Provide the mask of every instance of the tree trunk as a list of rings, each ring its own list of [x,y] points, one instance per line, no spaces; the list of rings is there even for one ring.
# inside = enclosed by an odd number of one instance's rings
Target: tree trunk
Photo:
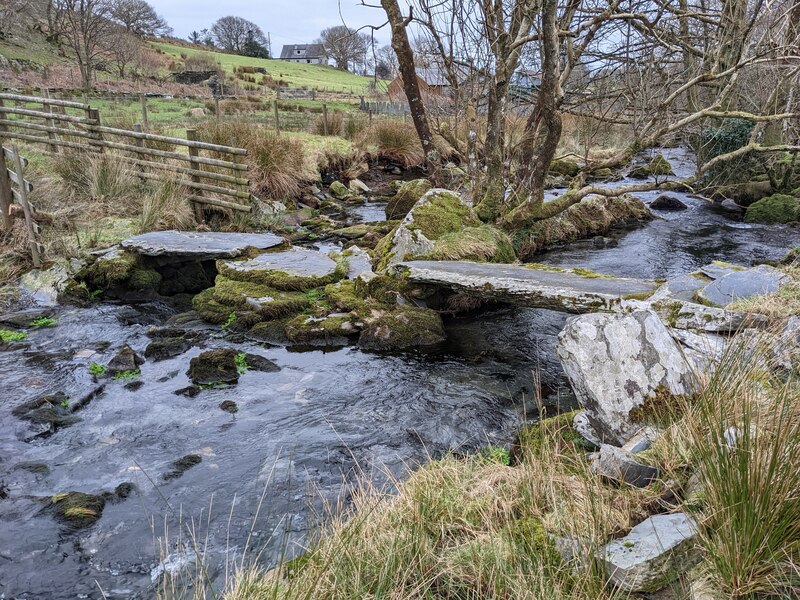
[[[566,209],[571,203],[565,200],[563,208],[560,203],[549,203],[545,210],[544,199],[545,178],[561,137],[562,125],[559,107],[563,94],[560,83],[558,26],[556,20],[557,0],[544,0],[542,4],[542,81],[536,108],[527,121],[521,155],[523,159],[518,176],[517,194],[524,194],[525,201],[506,215],[504,219],[505,224],[513,228],[521,227],[532,220],[552,217]]]
[[[407,34],[406,27],[408,23],[402,16],[397,0],[380,0],[384,9],[391,27],[392,35],[391,44],[398,60],[399,68],[405,94],[408,101],[411,116],[425,156],[426,167],[430,163],[434,149],[433,139],[425,108],[420,90],[415,68],[413,52]]]
[[[501,67],[498,65],[494,84],[489,94],[487,110],[487,133],[485,142],[486,164],[486,175],[482,189],[482,197],[476,208],[479,217],[486,222],[494,222],[499,217],[505,193],[504,160],[504,124],[506,112],[509,82],[505,74],[501,72]]]

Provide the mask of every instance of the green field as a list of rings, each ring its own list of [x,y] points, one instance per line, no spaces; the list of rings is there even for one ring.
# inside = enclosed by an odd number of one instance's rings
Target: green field
[[[233,75],[235,67],[264,67],[270,76],[277,81],[283,80],[293,87],[303,87],[320,91],[332,91],[356,94],[366,94],[372,91],[373,79],[339,70],[331,66],[301,64],[269,59],[260,59],[203,50],[193,47],[181,46],[160,42],[150,42],[153,46],[166,54],[179,60],[182,54],[188,56],[203,54],[209,55],[219,62],[227,75]],[[379,90],[385,90],[386,82],[379,79],[378,84]]]

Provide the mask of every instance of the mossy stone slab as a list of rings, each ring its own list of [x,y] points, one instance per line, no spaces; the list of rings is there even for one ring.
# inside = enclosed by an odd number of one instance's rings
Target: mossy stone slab
[[[738,299],[777,292],[789,279],[785,274],[774,268],[764,265],[741,271],[734,271],[715,280],[698,292],[698,297],[705,302],[718,306],[725,306]]]
[[[257,275],[260,271],[265,274],[274,273],[282,273],[292,277],[312,277],[321,278],[335,275],[337,268],[337,263],[326,255],[316,251],[298,247],[293,247],[284,251],[269,252],[245,261],[226,261],[225,267],[235,273],[250,274]]]
[[[278,246],[284,243],[283,237],[268,233],[254,234],[249,233],[203,232],[177,231],[176,230],[150,232],[129,238],[121,242],[120,246],[130,252],[147,256],[186,258],[198,260],[207,260],[238,257],[250,248],[264,250]]]

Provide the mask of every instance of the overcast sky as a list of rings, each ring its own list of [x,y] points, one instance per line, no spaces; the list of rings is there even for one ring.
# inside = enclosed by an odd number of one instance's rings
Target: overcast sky
[[[360,6],[359,0],[163,0],[148,0],[158,13],[166,19],[177,37],[186,38],[191,31],[207,28],[218,18],[229,15],[240,16],[257,24],[271,39],[273,54],[278,55],[283,44],[312,43],[319,35],[320,31],[328,27],[342,24],[343,19],[350,28],[357,28],[367,24],[380,25],[386,18],[381,10]],[[377,42],[381,45],[389,41],[388,27],[375,33]]]

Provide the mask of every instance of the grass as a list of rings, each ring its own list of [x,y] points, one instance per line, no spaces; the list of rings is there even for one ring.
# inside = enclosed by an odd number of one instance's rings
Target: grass
[[[726,307],[730,309],[750,313],[757,313],[776,320],[783,319],[800,314],[800,268],[785,266],[779,268],[792,279],[774,293],[752,296],[735,300]]]
[[[181,59],[181,55],[192,56],[205,55],[218,62],[227,75],[232,76],[236,67],[261,67],[266,69],[268,74],[277,82],[282,81],[292,87],[302,87],[322,91],[348,92],[356,95],[369,93],[373,82],[372,78],[360,76],[323,65],[313,65],[266,59],[260,59],[216,52],[212,52],[189,46],[180,46],[162,42],[151,42],[152,46],[174,59]],[[385,89],[386,82],[379,81],[379,85]]]
[[[424,161],[425,157],[413,124],[391,119],[385,119],[374,122],[372,126],[365,129],[361,133],[357,142],[357,146],[374,157],[399,163],[407,168],[420,165]]]
[[[247,362],[247,357],[245,353],[238,353],[235,358],[235,363],[237,371],[241,375],[245,374],[250,368]]]
[[[137,368],[137,369],[130,370],[117,373],[112,376],[112,380],[120,380],[133,378],[138,376],[141,374],[141,370]]]
[[[57,324],[58,320],[50,317],[41,316],[35,319],[30,322],[28,326],[33,327],[44,328],[53,326]]]
[[[27,339],[28,335],[25,331],[13,331],[5,329],[0,329],[0,342],[4,343],[8,343],[16,341],[21,341]]]
[[[88,368],[91,375],[97,376],[101,376],[105,374],[106,370],[106,366],[96,362],[91,362]]]

